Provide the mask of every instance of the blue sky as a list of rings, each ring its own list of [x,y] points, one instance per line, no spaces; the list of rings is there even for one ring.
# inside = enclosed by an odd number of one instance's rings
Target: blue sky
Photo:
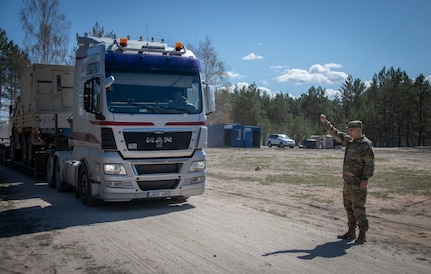
[[[119,36],[123,37],[129,35],[133,38],[146,37],[154,37],[158,40],[165,38],[168,43],[173,45],[176,41],[196,45],[207,36],[211,39],[220,59],[226,64],[231,84],[253,83],[274,93],[281,92],[297,96],[308,91],[311,86],[326,88],[329,95],[338,90],[348,74],[367,82],[384,67],[388,68],[393,67],[406,71],[411,78],[415,78],[421,73],[431,81],[431,0],[378,0],[364,0],[360,1],[338,0],[293,1],[285,0],[250,1],[220,0],[214,1],[198,0],[173,1],[169,0],[159,1],[130,0],[126,1],[76,0],[60,0],[60,10],[71,23],[70,48],[75,44],[75,34],[89,32],[97,21],[104,27],[107,32],[112,30]],[[9,39],[21,46],[24,35],[18,15],[23,2],[15,0],[0,0],[0,27],[4,29]]]

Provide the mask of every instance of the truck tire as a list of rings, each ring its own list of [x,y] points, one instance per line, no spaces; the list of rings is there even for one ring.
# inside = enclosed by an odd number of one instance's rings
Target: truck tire
[[[281,141],[278,146],[280,148],[284,148],[284,145]]]
[[[28,147],[27,138],[24,136],[23,136],[20,138],[22,143],[22,147],[21,154],[22,152],[21,161],[24,165],[28,165]]]
[[[15,137],[12,137],[10,141],[10,156],[12,161],[20,161],[21,159],[21,151],[20,149],[16,149],[17,145],[17,141]]]
[[[54,160],[52,156],[50,155],[47,160],[46,167],[46,180],[49,187],[53,188],[56,186],[55,183],[54,176],[55,178],[54,167]]]
[[[2,145],[0,145],[0,164],[4,165],[6,161],[6,148]]]
[[[83,164],[79,171],[78,180],[78,188],[79,196],[81,200],[82,203],[87,206],[94,206],[100,204],[101,201],[98,199],[93,197],[91,187],[91,181],[87,168],[85,164]]]
[[[27,165],[31,167],[32,167],[34,163],[33,159],[34,153],[34,147],[32,143],[31,137],[28,137],[27,146]]]
[[[271,142],[268,142],[267,145],[268,147],[272,147],[272,146]]]

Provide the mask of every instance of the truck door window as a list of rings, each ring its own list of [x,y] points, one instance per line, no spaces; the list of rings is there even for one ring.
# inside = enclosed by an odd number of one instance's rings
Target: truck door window
[[[99,78],[94,78],[85,82],[84,87],[84,107],[87,112],[89,112],[100,113],[101,103],[100,93],[101,89],[100,80]]]

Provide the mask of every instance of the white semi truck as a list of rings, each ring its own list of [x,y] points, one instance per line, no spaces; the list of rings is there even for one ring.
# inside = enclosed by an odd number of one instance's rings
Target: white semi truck
[[[215,110],[214,92],[210,86],[202,82],[200,61],[180,43],[171,48],[164,42],[88,37],[78,37],[78,46],[75,67],[42,65],[34,65],[22,75],[29,75],[29,79],[23,78],[21,100],[12,118],[11,157],[38,170],[43,166],[48,184],[63,192],[72,187],[85,205],[94,205],[102,201],[127,201],[135,199],[160,198],[174,198],[183,199],[204,193],[206,177],[206,162],[204,149],[207,143],[206,115]]]

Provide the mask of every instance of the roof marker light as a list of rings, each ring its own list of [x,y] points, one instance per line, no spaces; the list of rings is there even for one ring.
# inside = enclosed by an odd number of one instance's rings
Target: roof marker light
[[[175,49],[176,51],[180,51],[184,49],[184,47],[182,43],[180,42],[176,42],[175,45]]]
[[[127,47],[128,40],[126,39],[128,38],[120,38],[120,46],[125,47]]]

